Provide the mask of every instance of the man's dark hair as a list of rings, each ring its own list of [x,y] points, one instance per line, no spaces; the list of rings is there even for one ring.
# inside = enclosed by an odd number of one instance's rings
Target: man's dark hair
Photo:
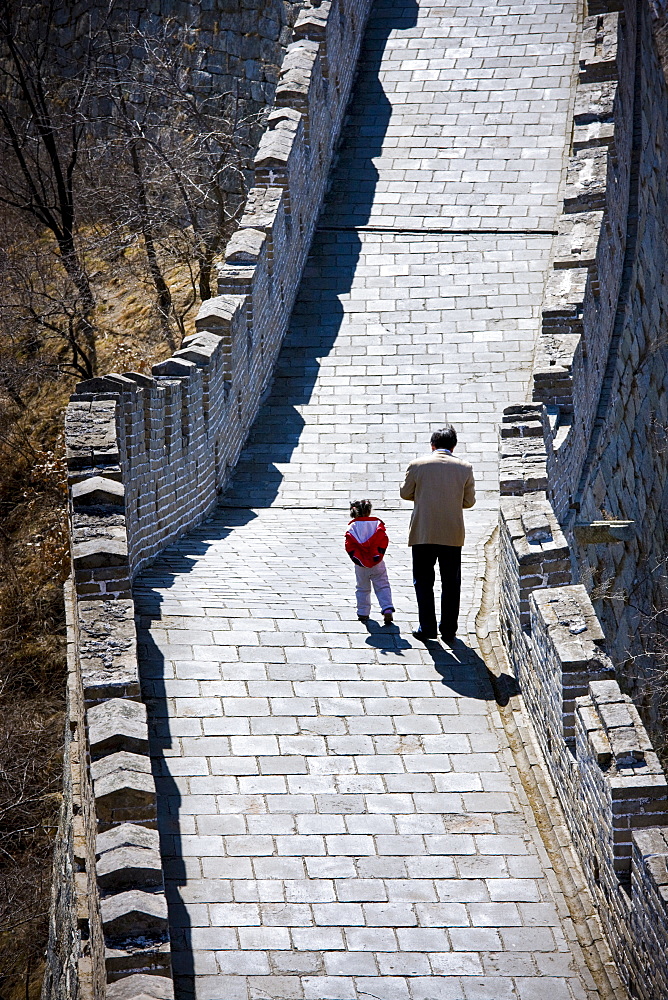
[[[352,501],[350,505],[350,514],[352,518],[367,517],[371,514],[372,506],[370,499],[362,499],[360,500]]]
[[[431,445],[437,449],[445,449],[452,451],[457,443],[457,434],[454,428],[451,424],[446,424],[444,427],[434,432],[431,437]]]

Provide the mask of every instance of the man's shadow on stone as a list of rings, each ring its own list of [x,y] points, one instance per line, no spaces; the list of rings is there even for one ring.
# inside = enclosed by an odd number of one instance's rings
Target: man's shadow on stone
[[[453,643],[442,644],[437,640],[428,640],[424,642],[413,639],[415,645],[424,649],[432,659],[436,672],[440,675],[442,685],[460,696],[479,700],[494,701],[495,697],[489,678],[489,672],[484,661],[475,649],[458,637]]]
[[[461,696],[488,701],[494,701],[503,708],[520,692],[518,683],[512,675],[505,673],[497,675],[492,672],[476,650],[458,637],[453,644],[442,644],[437,640],[428,640],[426,644],[411,636],[411,642],[404,639],[397,625],[383,626],[370,619],[366,624],[369,635],[365,643],[380,649],[383,654],[403,655],[403,650],[421,648],[429,654],[444,685]]]
[[[273,384],[250,432],[246,447],[220,505],[232,507],[253,507],[270,506],[278,494],[283,477],[280,466],[289,463],[306,425],[300,411],[310,402],[323,357],[330,355],[346,314],[343,301],[352,288],[363,245],[356,229],[369,223],[379,174],[372,158],[380,155],[393,108],[382,86],[379,73],[389,33],[411,29],[417,24],[418,8],[417,0],[406,0],[398,7],[379,5],[372,11],[361,52],[358,74],[342,132],[337,164],[306,265],[290,325],[277,362]]]

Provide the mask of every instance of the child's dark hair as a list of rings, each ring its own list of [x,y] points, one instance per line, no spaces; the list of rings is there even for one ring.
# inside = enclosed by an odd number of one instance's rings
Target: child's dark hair
[[[372,506],[370,499],[362,499],[358,500],[352,501],[350,505],[350,514],[352,518],[367,517],[371,514]]]

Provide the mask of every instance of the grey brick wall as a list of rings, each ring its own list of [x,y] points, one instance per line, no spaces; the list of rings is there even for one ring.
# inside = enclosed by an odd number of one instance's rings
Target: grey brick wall
[[[572,151],[567,172],[563,214],[558,223],[551,276],[548,280],[543,311],[543,327],[534,370],[534,399],[547,405],[552,433],[546,439],[549,484],[548,495],[561,522],[568,517],[587,451],[613,330],[624,262],[632,153],[632,125],[636,37],[634,11],[628,10],[588,16],[585,21],[574,110]]]
[[[208,0],[194,4],[188,0],[122,0],[112,5],[96,0],[59,4],[53,22],[53,56],[62,74],[66,76],[81,65],[83,39],[94,37],[100,27],[114,36],[117,49],[125,50],[124,35],[135,28],[137,33],[127,54],[129,72],[140,81],[145,62],[138,35],[150,38],[169,26],[185,44],[179,48],[179,64],[194,91],[202,96],[230,94],[237,107],[235,138],[239,146],[241,166],[252,177],[253,157],[263,128],[261,113],[272,104],[286,46],[290,40],[293,24],[301,6],[298,0]],[[231,175],[227,184],[231,194],[241,196],[238,179]]]
[[[661,63],[665,26],[648,3],[591,3],[584,24],[574,114],[572,153],[567,170],[563,210],[554,244],[553,269],[546,286],[542,328],[534,370],[532,402],[507,407],[501,429],[500,618],[503,638],[618,965],[633,995],[648,1000],[668,995],[665,960],[668,943],[668,800],[666,779],[633,700],[618,687],[629,653],[634,622],[623,602],[591,604],[591,584],[633,592],[648,608],[666,598],[649,578],[665,543],[667,449],[658,446],[657,428],[666,426],[665,270],[666,156],[664,140],[668,93]],[[576,526],[611,517],[635,522],[632,542],[617,541],[612,532],[600,530],[595,542]],[[626,688],[639,691],[627,669]]]
[[[668,196],[666,181],[668,174],[668,90],[656,38],[665,27],[665,18],[656,22],[645,7],[640,30],[642,56],[639,68],[638,151],[638,231],[634,256],[629,268],[629,287],[619,319],[619,339],[608,366],[597,429],[581,489],[581,520],[592,520],[605,515],[634,521],[633,538],[626,544],[576,546],[576,562],[581,577],[588,587],[616,595],[616,600],[594,600],[626,689],[632,694],[649,726],[656,731],[659,722],[653,661],[639,635],[636,608],[648,614],[665,607],[668,599],[665,571],[658,568],[665,557],[665,541],[668,528],[668,450],[665,445],[668,425],[668,293],[666,286],[668,247],[665,218]]]

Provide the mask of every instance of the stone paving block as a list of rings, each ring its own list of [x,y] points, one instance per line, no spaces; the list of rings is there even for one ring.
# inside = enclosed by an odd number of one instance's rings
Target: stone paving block
[[[416,977],[410,980],[410,991],[412,1000],[465,1000],[464,989],[459,980],[454,977],[443,978],[429,977]]]
[[[499,933],[504,947],[508,950],[528,950],[538,952],[542,951],[552,953],[556,950],[554,937],[549,927],[518,928],[500,926]]]
[[[198,1000],[217,1000],[223,990],[226,1000],[248,1000],[248,988],[245,979],[224,976],[219,974],[211,976],[204,975],[198,976],[198,985],[197,992]],[[186,985],[190,977],[184,977]]]
[[[549,991],[549,996],[555,1000],[571,1000],[571,993],[567,979],[544,976],[537,980],[535,976],[530,977],[517,977],[515,981],[518,995],[522,1000],[538,1000],[546,995],[544,991]]]
[[[515,991],[512,979],[498,976],[490,977],[479,977],[466,978],[462,980],[464,1000],[515,1000]]]
[[[491,927],[474,927],[470,928],[452,928],[448,930],[453,952],[470,952],[474,949],[477,954],[492,950],[500,950],[502,946],[498,929]]]

